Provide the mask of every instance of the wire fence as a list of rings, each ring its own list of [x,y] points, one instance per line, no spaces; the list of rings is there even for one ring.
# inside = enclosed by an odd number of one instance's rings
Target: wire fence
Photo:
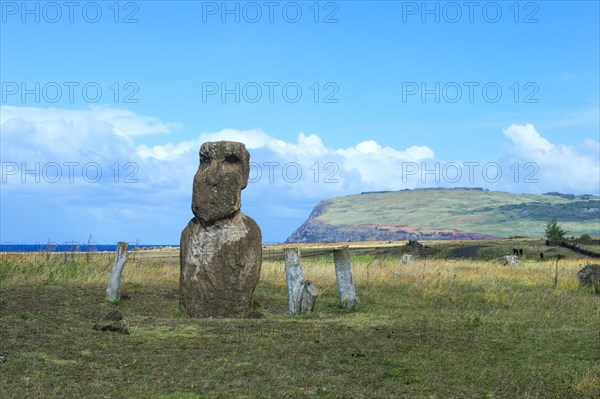
[[[304,260],[333,257],[333,249],[345,245],[349,246],[350,254],[354,257],[387,257],[400,259],[403,255],[408,254],[420,259],[495,259],[507,255],[515,255],[520,258],[546,260],[560,256],[600,258],[600,243],[553,243],[541,239],[528,241],[484,241],[468,243],[450,243],[443,241],[390,241],[376,244],[362,243],[313,243],[299,244],[272,242],[263,242],[262,253],[263,261],[280,261],[284,259],[284,248],[300,246]],[[7,254],[21,254],[34,262],[45,261],[55,261],[85,263],[95,262],[113,264],[117,243],[109,244],[84,243],[70,242],[59,244],[50,241],[44,244],[38,243],[33,244],[6,242],[0,243],[0,261],[6,258]],[[179,264],[179,246],[157,245],[141,245],[136,242],[129,244],[128,259],[132,261],[139,259],[150,260],[157,263]]]

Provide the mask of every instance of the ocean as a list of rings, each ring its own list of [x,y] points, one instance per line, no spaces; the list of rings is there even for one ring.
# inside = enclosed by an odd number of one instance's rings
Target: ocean
[[[52,252],[112,252],[116,251],[117,243],[111,244],[91,244],[67,243],[59,244],[50,242],[42,244],[40,243],[31,244],[23,243],[5,243],[0,243],[0,252],[43,252],[47,251]],[[136,248],[143,249],[151,249],[171,247],[179,247],[179,245],[142,245],[138,244]],[[129,243],[129,250],[133,250],[137,245],[134,243]]]

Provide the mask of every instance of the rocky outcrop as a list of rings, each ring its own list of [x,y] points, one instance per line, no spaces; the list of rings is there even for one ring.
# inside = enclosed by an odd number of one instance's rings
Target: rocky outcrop
[[[180,308],[191,317],[245,317],[250,313],[253,293],[259,279],[262,256],[262,240],[260,228],[254,220],[241,213],[241,190],[247,186],[249,171],[249,155],[242,143],[221,141],[203,143],[200,152],[200,165],[194,179],[192,203],[192,210],[195,216],[188,224],[181,234],[180,251]]]
[[[594,281],[600,284],[600,264],[588,264],[577,273],[578,280],[581,287],[594,285]]]
[[[289,236],[285,243],[335,242],[383,241],[392,240],[472,240],[493,239],[498,237],[485,234],[468,232],[452,229],[433,229],[423,230],[412,228],[405,226],[394,226],[365,224],[353,226],[347,225],[332,225],[316,220],[314,214],[322,211],[326,208],[327,204],[320,204],[313,212],[307,221]]]
[[[520,264],[520,261],[518,256],[514,255],[504,255],[497,260],[497,263],[500,263],[504,265],[516,265]]]
[[[413,255],[409,254],[403,254],[401,258],[401,263],[410,263],[414,262],[414,258]]]

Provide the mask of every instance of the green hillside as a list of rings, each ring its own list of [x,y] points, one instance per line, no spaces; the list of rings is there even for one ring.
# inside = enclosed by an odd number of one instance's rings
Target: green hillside
[[[449,189],[435,188],[359,194],[327,200],[319,204],[319,212],[313,214],[307,223],[334,226],[382,225],[387,226],[400,226],[420,230],[452,229],[472,233],[479,233],[502,237],[517,236],[539,237],[544,235],[546,223],[552,218],[557,218],[561,226],[568,231],[568,235],[578,236],[585,233],[595,236],[600,235],[600,196],[562,194],[556,193],[539,195],[489,191],[480,189],[456,188]]]

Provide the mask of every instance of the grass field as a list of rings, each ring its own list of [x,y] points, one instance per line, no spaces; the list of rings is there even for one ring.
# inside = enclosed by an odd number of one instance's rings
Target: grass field
[[[377,258],[367,253],[353,255],[354,278],[361,305],[356,312],[340,309],[331,256],[319,255],[303,261],[304,275],[315,282],[320,291],[314,314],[287,317],[287,295],[283,261],[265,261],[255,296],[255,308],[267,316],[262,319],[189,319],[178,310],[178,264],[174,253],[147,252],[129,258],[122,279],[122,302],[114,304],[103,301],[111,265],[109,256],[79,257],[70,258],[61,254],[44,255],[2,254],[0,260],[0,355],[7,359],[0,366],[0,398],[269,398],[600,398],[600,297],[590,289],[579,289],[575,273],[588,261],[573,259],[560,261],[555,275],[556,261],[525,260],[520,266],[504,266],[488,261],[424,259],[405,265],[386,255]],[[92,330],[93,325],[115,307],[123,312],[130,335]]]

